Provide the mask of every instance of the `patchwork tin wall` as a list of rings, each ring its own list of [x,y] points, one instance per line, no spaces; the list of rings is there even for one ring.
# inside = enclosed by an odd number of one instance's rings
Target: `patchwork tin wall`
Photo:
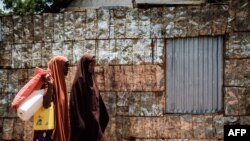
[[[9,107],[11,101],[20,88],[32,77],[33,70],[35,66],[46,67],[49,59],[56,55],[65,55],[69,60],[71,65],[67,80],[67,87],[69,93],[77,61],[83,53],[88,52],[96,55],[98,63],[96,70],[100,89],[111,118],[106,132],[107,140],[112,141],[127,141],[131,140],[142,141],[171,141],[175,140],[196,141],[201,140],[206,141],[211,140],[216,141],[223,140],[223,124],[250,124],[250,94],[249,90],[250,80],[250,24],[250,2],[246,0],[229,0],[222,4],[209,4],[198,6],[176,6],[141,9],[88,9],[81,11],[69,11],[54,14],[46,13],[41,15],[1,17],[1,27],[3,39],[0,44],[0,140],[27,141],[32,141],[32,120],[28,122],[21,121]],[[166,99],[168,95],[166,88],[167,83],[166,74],[166,48],[168,39],[207,36],[216,36],[219,35],[224,36],[223,83],[223,112],[214,114],[166,114]]]

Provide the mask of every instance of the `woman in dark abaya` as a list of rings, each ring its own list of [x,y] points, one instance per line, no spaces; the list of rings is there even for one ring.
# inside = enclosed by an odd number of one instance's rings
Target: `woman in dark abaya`
[[[70,100],[70,118],[71,130],[70,141],[105,141],[104,132],[109,120],[109,117],[106,108],[102,99],[100,95],[94,71],[96,60],[95,62],[95,57],[91,54],[86,54],[81,57],[78,63],[76,72],[71,91]]]

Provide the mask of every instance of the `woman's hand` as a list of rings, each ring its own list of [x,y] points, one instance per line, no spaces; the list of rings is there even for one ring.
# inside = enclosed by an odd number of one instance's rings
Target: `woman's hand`
[[[44,74],[41,78],[42,78],[42,80],[45,84],[45,92],[46,92],[43,97],[43,107],[46,108],[50,107],[52,99],[53,91],[53,86],[51,82],[49,81],[48,80],[45,76]]]
[[[48,76],[44,75],[42,75],[41,78],[43,82],[49,85],[53,85],[52,84],[51,80],[50,82]]]

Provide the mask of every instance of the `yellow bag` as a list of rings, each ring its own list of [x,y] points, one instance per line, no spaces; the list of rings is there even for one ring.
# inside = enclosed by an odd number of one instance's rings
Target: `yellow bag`
[[[33,130],[47,130],[54,129],[54,106],[52,102],[51,105],[49,108],[45,109],[43,106],[35,113],[33,119],[34,117],[33,126]]]

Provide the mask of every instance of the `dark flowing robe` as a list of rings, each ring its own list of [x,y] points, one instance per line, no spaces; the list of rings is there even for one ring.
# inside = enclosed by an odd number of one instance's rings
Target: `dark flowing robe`
[[[70,141],[101,141],[100,132],[104,134],[104,132],[109,120],[109,116],[104,103],[100,95],[96,82],[94,73],[89,73],[88,68],[89,64],[93,61],[94,56],[90,54],[86,54],[82,56],[78,64],[76,74],[73,83],[71,91],[70,100],[70,116],[71,130]],[[97,108],[98,113],[94,112]],[[97,104],[95,101],[97,97]],[[96,119],[97,116],[100,119]],[[95,85],[96,87],[92,86]]]

